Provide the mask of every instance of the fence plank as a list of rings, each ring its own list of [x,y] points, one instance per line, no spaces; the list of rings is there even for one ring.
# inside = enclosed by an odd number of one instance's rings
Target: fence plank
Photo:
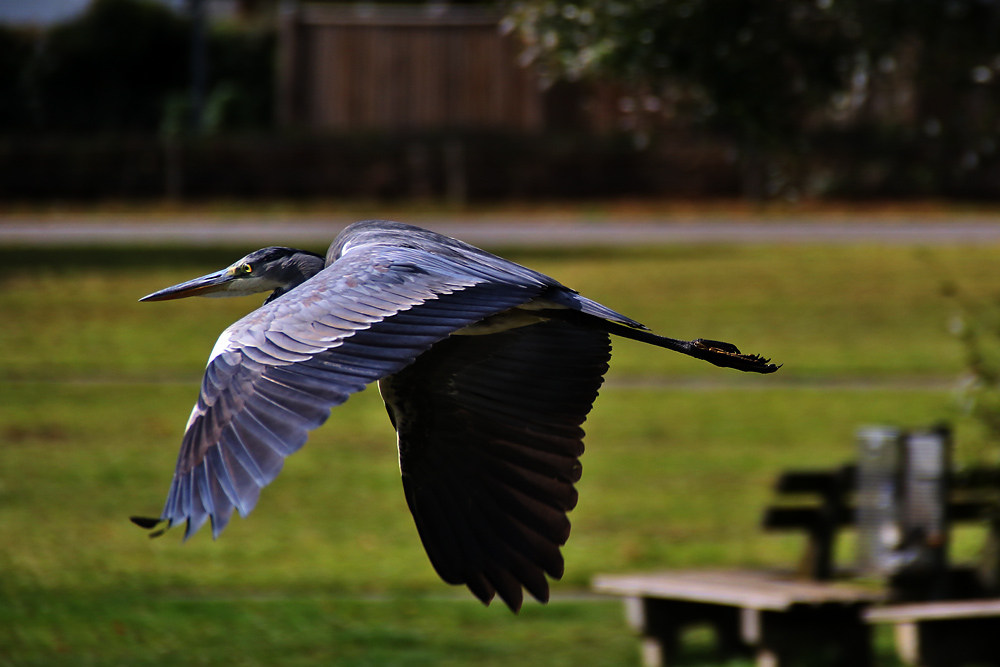
[[[515,38],[498,34],[499,14],[483,8],[454,6],[444,8],[410,7],[306,6],[284,17],[280,48],[279,115],[283,123],[314,129],[350,130],[355,129],[540,129],[542,118],[542,99],[535,73],[518,65]]]

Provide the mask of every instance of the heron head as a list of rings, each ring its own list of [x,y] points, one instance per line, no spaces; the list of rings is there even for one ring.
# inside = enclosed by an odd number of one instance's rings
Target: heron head
[[[143,297],[139,301],[162,301],[196,296],[215,297],[244,296],[271,291],[268,302],[309,279],[324,268],[324,258],[312,252],[284,247],[269,247],[252,252],[224,269],[163,289]]]

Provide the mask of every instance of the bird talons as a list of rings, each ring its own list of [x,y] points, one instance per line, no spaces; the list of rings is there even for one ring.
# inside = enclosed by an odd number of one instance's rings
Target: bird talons
[[[747,356],[741,354],[740,350],[733,344],[725,342],[706,339],[698,339],[693,342],[695,346],[701,349],[737,356]]]
[[[777,371],[782,365],[770,364],[770,359],[754,354],[742,354],[736,346],[730,343],[706,339],[698,339],[692,342],[694,347],[701,352],[700,358],[717,366],[733,368],[741,371],[768,374]]]

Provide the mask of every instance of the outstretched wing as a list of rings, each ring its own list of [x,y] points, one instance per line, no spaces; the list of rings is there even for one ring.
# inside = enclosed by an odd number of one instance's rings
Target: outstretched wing
[[[305,283],[240,320],[222,334],[210,358],[198,400],[187,425],[169,495],[161,517],[170,526],[186,522],[186,538],[211,519],[215,537],[225,528],[235,507],[244,517],[255,505],[261,489],[277,476],[285,458],[303,445],[309,431],[323,424],[331,409],[372,381],[400,371],[435,343],[481,319],[529,301],[551,285],[519,272],[505,272],[503,265],[473,270],[454,259],[440,258],[412,248],[360,247],[352,250]]]
[[[430,560],[441,578],[452,584],[464,584],[486,604],[497,594],[516,612],[522,604],[522,586],[538,600],[548,600],[547,575],[558,579],[564,572],[560,549],[570,534],[567,512],[577,504],[575,485],[582,471],[579,459],[584,450],[582,425],[595,399],[611,358],[608,334],[557,321],[548,321],[487,335],[455,336],[440,342],[411,365],[379,383],[399,436],[400,465],[407,502]]]

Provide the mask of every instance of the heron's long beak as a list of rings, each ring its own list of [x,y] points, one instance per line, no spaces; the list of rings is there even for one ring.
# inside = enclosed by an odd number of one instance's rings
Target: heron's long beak
[[[227,291],[237,276],[231,269],[228,268],[163,289],[143,297],[138,301],[160,301],[177,299],[195,296],[209,296],[215,293]]]

